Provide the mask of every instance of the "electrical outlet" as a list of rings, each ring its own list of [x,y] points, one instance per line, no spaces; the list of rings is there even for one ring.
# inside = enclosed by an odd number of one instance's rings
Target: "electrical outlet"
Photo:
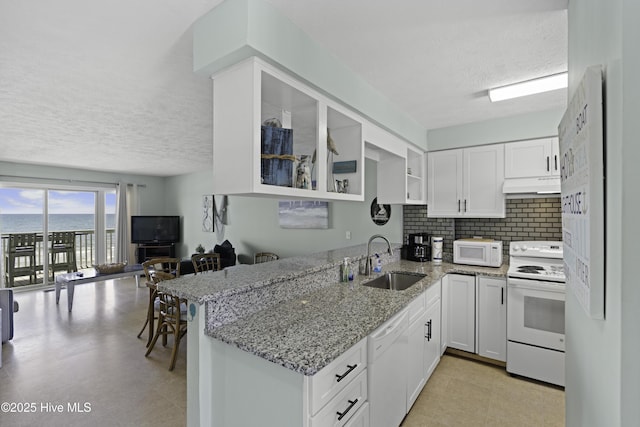
[[[350,231],[346,231],[345,236],[346,239],[349,240],[351,239],[351,233]]]

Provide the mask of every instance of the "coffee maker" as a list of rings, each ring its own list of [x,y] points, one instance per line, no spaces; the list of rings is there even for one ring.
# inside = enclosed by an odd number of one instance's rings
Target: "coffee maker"
[[[421,262],[429,261],[431,256],[431,249],[430,238],[427,233],[416,233],[412,234],[409,234],[409,238],[407,250],[407,259],[409,260]]]

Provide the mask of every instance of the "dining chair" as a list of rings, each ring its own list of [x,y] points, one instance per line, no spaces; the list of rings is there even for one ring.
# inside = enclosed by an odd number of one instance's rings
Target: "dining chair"
[[[167,336],[173,336],[173,347],[169,367],[170,372],[174,369],[176,361],[178,349],[182,338],[187,332],[187,304],[186,300],[173,295],[169,293],[157,290],[157,284],[164,280],[170,280],[178,276],[173,276],[172,271],[159,271],[153,274],[153,279],[157,298],[154,299],[153,306],[157,301],[158,323],[151,341],[148,346],[145,357],[149,356],[155,345],[159,337],[162,337],[162,345],[167,346]],[[153,313],[149,316],[150,330],[153,330]],[[179,260],[176,259],[178,267],[179,269]]]
[[[75,232],[57,231],[51,232],[51,243],[50,250],[51,262],[49,268],[52,278],[55,276],[55,272],[60,271],[64,271],[68,273],[77,271],[76,254],[76,248],[75,244],[76,238]]]
[[[216,253],[207,253],[205,254],[196,254],[191,257],[191,260],[196,274],[205,272],[210,271],[217,271],[221,269],[220,254]]]
[[[17,276],[29,276],[29,283],[36,283],[36,233],[19,233],[17,234],[10,234],[7,251],[5,255],[5,274],[6,282],[11,288],[14,284],[14,278]]]
[[[156,302],[158,299],[157,283],[162,280],[167,280],[179,277],[180,273],[180,260],[176,258],[164,257],[149,259],[142,263],[145,279],[145,284],[149,290],[149,299],[146,319],[144,324],[137,337],[141,337],[145,329],[149,326],[149,332],[146,346],[149,346],[153,338],[156,306]]]
[[[279,257],[277,254],[269,252],[259,252],[254,255],[254,264],[262,263],[272,261],[279,259]]]

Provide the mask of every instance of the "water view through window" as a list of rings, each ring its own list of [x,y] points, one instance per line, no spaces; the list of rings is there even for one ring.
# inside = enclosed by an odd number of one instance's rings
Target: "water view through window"
[[[50,243],[54,232],[69,232],[72,239],[76,254],[75,265],[68,267],[80,270],[91,267],[100,257],[105,261],[113,260],[115,244],[114,234],[115,224],[116,195],[115,190],[98,191],[76,190],[78,191],[28,188],[0,188],[0,233],[2,240],[4,281],[6,286],[41,284],[51,282],[54,277],[44,270],[56,259],[49,257]],[[16,257],[11,255],[10,241],[18,240],[17,236],[36,233],[36,257],[35,261],[26,257]],[[44,239],[45,214],[47,219],[48,239]],[[96,242],[102,242],[102,251],[96,251]],[[96,222],[96,215],[104,215],[104,221]],[[104,223],[104,230],[96,230],[96,224]],[[97,197],[104,197],[104,203],[96,203]],[[17,276],[24,273],[29,273],[24,276]],[[13,263],[13,269],[8,265]]]

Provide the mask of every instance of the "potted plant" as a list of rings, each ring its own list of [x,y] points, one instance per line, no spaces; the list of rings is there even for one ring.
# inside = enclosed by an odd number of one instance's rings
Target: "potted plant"
[[[198,254],[204,254],[205,250],[205,248],[201,245],[203,244],[199,244],[196,248],[197,249],[195,249]]]

